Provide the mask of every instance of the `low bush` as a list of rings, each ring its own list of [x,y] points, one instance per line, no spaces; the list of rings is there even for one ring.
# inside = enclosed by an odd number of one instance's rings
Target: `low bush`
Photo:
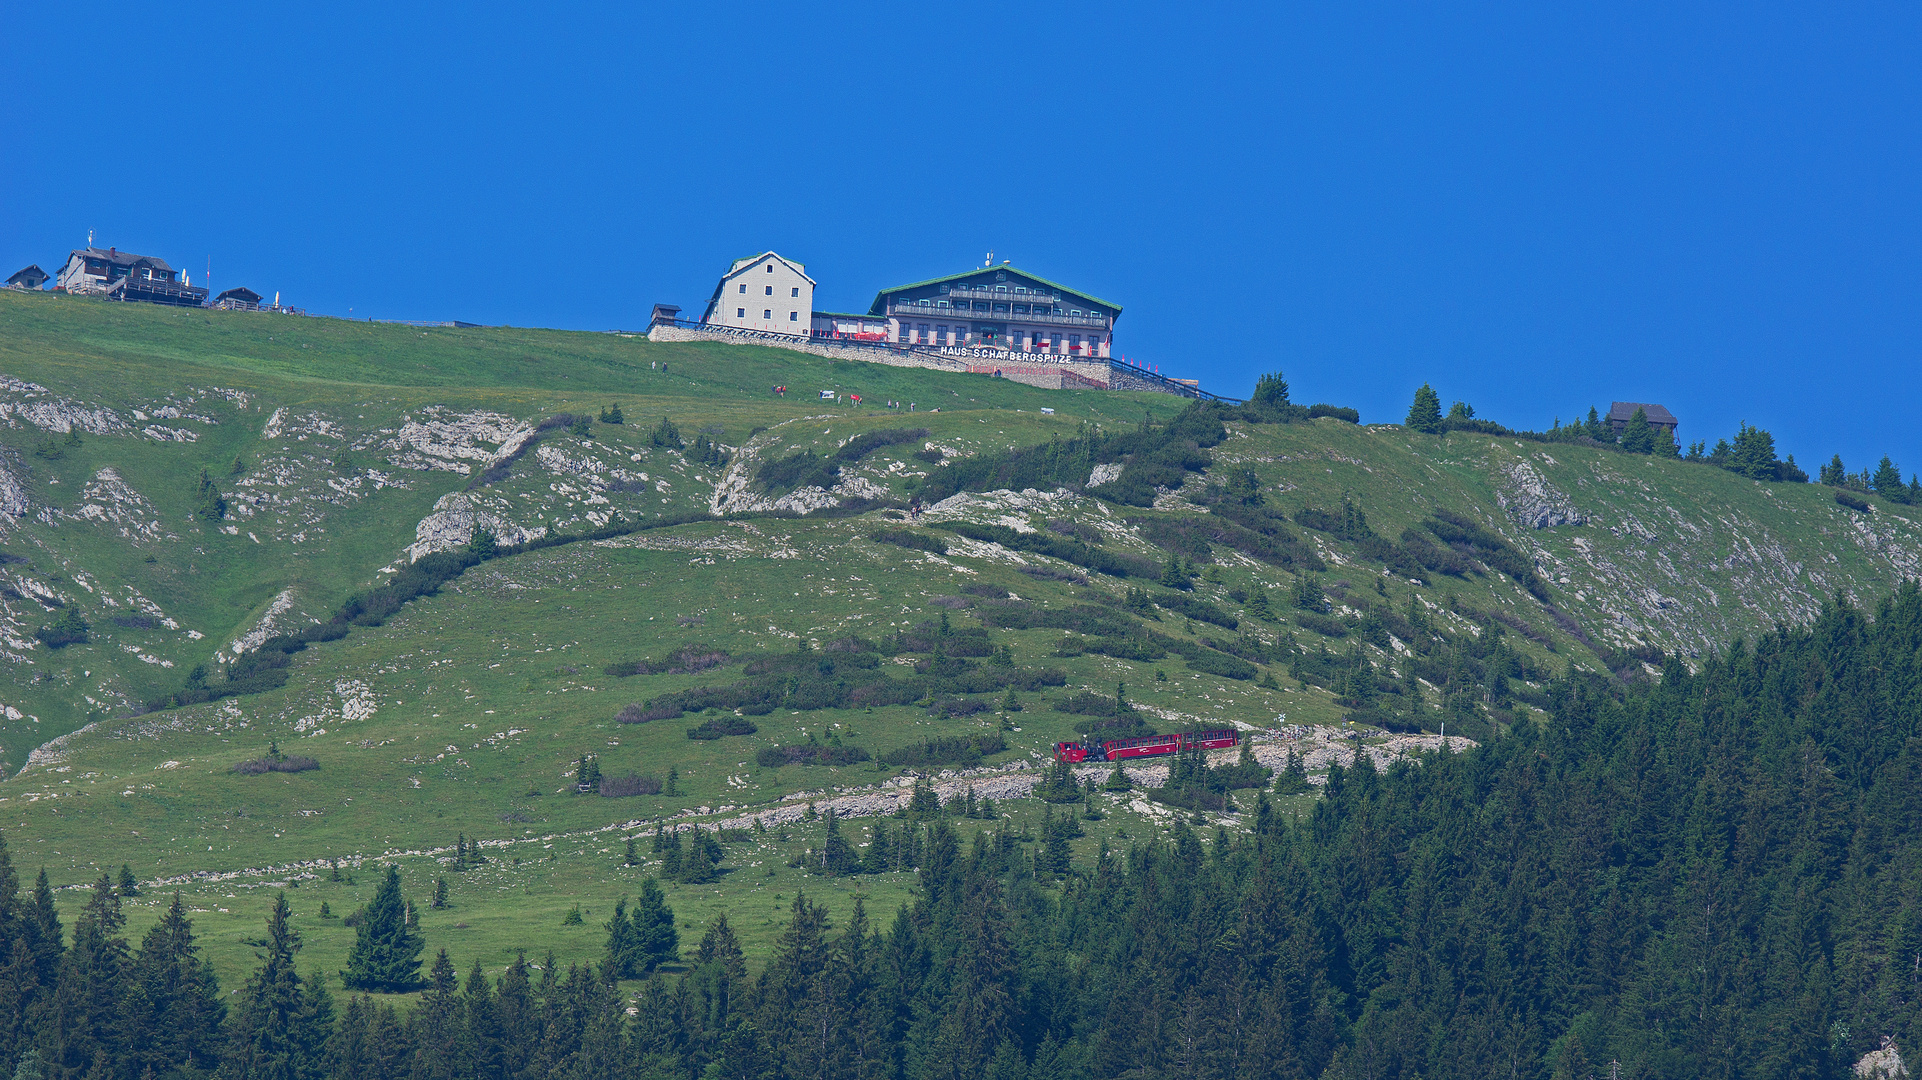
[[[938,537],[904,528],[881,528],[869,534],[868,539],[874,542],[889,544],[905,548],[945,555],[949,552],[948,545]]]
[[[1259,674],[1258,668],[1253,664],[1239,658],[1204,648],[1195,647],[1183,653],[1184,661],[1191,670],[1243,681],[1255,679]]]
[[[1239,620],[1213,604],[1187,595],[1175,593],[1154,596],[1153,601],[1157,606],[1195,620],[1205,622],[1231,630],[1238,629]]]
[[[733,716],[724,716],[709,720],[695,727],[687,729],[687,737],[692,740],[715,740],[729,736],[741,736],[755,734],[758,730],[757,726],[745,718]]]
[[[954,698],[932,702],[927,711],[933,717],[950,719],[992,710],[990,703],[975,698]]]
[[[1359,411],[1351,407],[1341,407],[1328,404],[1316,404],[1309,407],[1308,413],[1309,419],[1324,417],[1334,418],[1359,425],[1360,417]]]
[[[755,482],[769,495],[778,495],[808,487],[832,488],[838,480],[841,466],[832,459],[822,457],[810,449],[789,456],[763,462],[755,473]]]
[[[1846,491],[1837,490],[1834,494],[1834,499],[1837,504],[1859,512],[1866,513],[1871,512],[1871,504],[1859,497]]]
[[[618,723],[627,724],[645,723],[660,719],[670,719],[684,715],[684,710],[674,703],[664,702],[659,704],[649,702],[629,704],[618,712],[615,719]]]
[[[1072,539],[1039,532],[1023,533],[1005,526],[983,525],[965,522],[940,522],[933,527],[985,542],[998,544],[1011,550],[1027,551],[1048,556],[1112,576],[1158,579],[1163,571],[1160,564],[1139,556],[1114,553]]]
[[[1135,711],[1132,705],[1117,697],[1087,692],[1079,692],[1055,700],[1052,704],[1057,711],[1077,715],[1112,717],[1116,716],[1133,716]]]
[[[1342,638],[1347,636],[1349,628],[1338,619],[1314,612],[1302,611],[1295,614],[1295,621],[1302,627],[1331,638]]]
[[[656,661],[643,660],[622,662],[608,665],[603,673],[615,677],[664,674],[692,674],[726,664],[731,656],[724,650],[701,645],[688,645],[677,649]]]
[[[663,783],[656,777],[631,774],[623,777],[603,777],[600,782],[599,793],[603,798],[618,798],[660,794],[663,790]]]
[[[242,762],[234,766],[233,771],[243,775],[258,775],[271,772],[294,773],[320,769],[319,762],[315,758],[299,755],[288,755],[280,758],[269,756]]]
[[[59,649],[71,645],[89,642],[90,626],[74,607],[66,607],[52,623],[40,626],[34,633],[35,639],[50,649]]]
[[[1156,735],[1157,731],[1137,712],[1125,716],[1109,717],[1092,717],[1075,722],[1072,729],[1080,734],[1093,736],[1099,740],[1140,738]]]
[[[756,756],[757,764],[765,768],[774,768],[794,764],[829,766],[841,766],[871,760],[870,752],[860,747],[811,744],[773,746],[762,749]]]
[[[1000,734],[943,737],[890,751],[881,756],[880,761],[893,766],[911,768],[965,767],[979,764],[983,758],[1007,750],[1007,744]]]
[[[891,428],[872,431],[854,437],[837,449],[833,455],[833,460],[847,464],[851,464],[884,447],[924,439],[930,435],[928,428]]]

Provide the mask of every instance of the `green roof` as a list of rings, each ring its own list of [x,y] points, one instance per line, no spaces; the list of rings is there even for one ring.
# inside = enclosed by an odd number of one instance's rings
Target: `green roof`
[[[1104,306],[1113,310],[1114,316],[1118,317],[1122,310],[1121,306],[1005,263],[994,266],[971,269],[967,271],[889,288],[877,294],[871,313],[884,310],[886,298],[889,294],[903,292],[927,286],[955,281],[989,271],[1000,271],[1020,274],[1033,281],[1079,298],[1091,304]]]

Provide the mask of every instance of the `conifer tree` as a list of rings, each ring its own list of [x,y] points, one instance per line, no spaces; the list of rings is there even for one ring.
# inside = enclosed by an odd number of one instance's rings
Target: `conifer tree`
[[[129,1023],[138,1023],[140,1037],[129,1040],[133,1051],[129,1069],[163,1075],[175,1070],[212,1071],[218,1064],[221,1050],[220,1031],[227,1012],[210,962],[201,958],[178,891],[165,914],[146,934],[131,967],[132,981],[139,989],[139,1006],[127,1009]]]
[[[1871,487],[1876,494],[1897,502],[1906,502],[1907,486],[1902,480],[1898,469],[1889,456],[1885,455],[1879,462],[1871,480]]]
[[[828,876],[843,876],[858,867],[858,858],[841,833],[835,812],[831,809],[824,814],[826,831],[821,859],[821,871]]]
[[[447,884],[444,878],[437,878],[431,906],[436,910],[448,908],[449,904],[449,892]]]
[[[640,860],[637,851],[635,838],[630,836],[626,839],[625,846],[624,866],[639,866]]]
[[[657,881],[651,877],[643,880],[640,893],[632,913],[632,921],[638,937],[646,970],[652,970],[660,964],[678,960],[678,936],[673,913]]]
[[[700,964],[719,964],[735,978],[740,978],[746,974],[744,954],[735,933],[728,922],[726,914],[721,912],[708,926],[697,948],[694,960]]]
[[[1439,396],[1430,384],[1424,383],[1416,392],[1404,426],[1413,431],[1438,435],[1443,429],[1443,418],[1441,413]]]
[[[323,1049],[333,1017],[323,986],[304,992],[303,980],[296,974],[294,956],[302,942],[293,928],[284,892],[277,895],[259,957],[262,963],[238,998],[221,1069],[226,1076],[283,1080],[316,1080],[324,1074]]]
[[[649,967],[639,930],[628,914],[627,897],[623,896],[617,902],[612,915],[605,925],[608,935],[605,950],[605,968],[610,978],[627,979],[639,977]]]
[[[1272,408],[1290,404],[1290,386],[1281,371],[1259,375],[1250,403]]]
[[[137,880],[126,863],[120,869],[117,885],[118,895],[123,898],[138,896],[140,892]]]
[[[1116,761],[1113,769],[1103,785],[1105,790],[1113,792],[1125,792],[1132,789],[1133,783],[1120,762]]]
[[[669,880],[680,880],[683,873],[683,863],[685,858],[683,840],[678,830],[667,831],[661,843],[661,854],[663,862],[662,875]]]
[[[388,865],[386,874],[373,899],[359,914],[356,941],[346,970],[342,972],[343,983],[350,989],[384,992],[405,992],[419,987],[420,954],[425,943],[409,926],[407,906],[402,894],[397,866]]]
[[[42,985],[51,986],[56,976],[60,958],[65,950],[63,927],[56,908],[46,871],[42,868],[37,877],[33,894],[23,914],[23,937],[34,954],[37,979]]]
[[[1654,450],[1654,432],[1649,423],[1645,410],[1639,405],[1624,426],[1620,439],[1621,448],[1629,453],[1648,454]]]

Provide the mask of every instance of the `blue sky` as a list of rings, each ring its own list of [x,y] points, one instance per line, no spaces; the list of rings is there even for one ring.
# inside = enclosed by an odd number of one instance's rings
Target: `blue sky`
[[[1285,369],[1300,400],[1356,405],[1368,420],[1398,420],[1421,381],[1501,422],[1535,428],[1614,399],[1663,401],[1683,419],[1682,440],[1715,440],[1744,420],[1768,428],[1809,470],[1837,450],[1856,468],[1886,453],[1921,471],[1922,329],[1922,7],[1913,4],[1769,5],[984,4],[957,5],[606,5],[11,6],[0,49],[15,104],[0,114],[0,264],[53,266],[87,239],[165,257],[222,287],[242,283],[318,313],[599,329],[640,326],[656,300],[698,309],[732,256],[772,248],[807,263],[823,308],[864,308],[879,288],[979,265],[985,253],[1123,304],[1119,351],[1239,397],[1262,370]]]

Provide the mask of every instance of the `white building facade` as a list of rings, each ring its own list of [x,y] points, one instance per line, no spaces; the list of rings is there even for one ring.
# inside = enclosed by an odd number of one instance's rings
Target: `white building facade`
[[[813,306],[815,283],[805,272],[804,266],[770,251],[736,260],[720,280],[701,320],[702,324],[807,338],[814,331]]]

